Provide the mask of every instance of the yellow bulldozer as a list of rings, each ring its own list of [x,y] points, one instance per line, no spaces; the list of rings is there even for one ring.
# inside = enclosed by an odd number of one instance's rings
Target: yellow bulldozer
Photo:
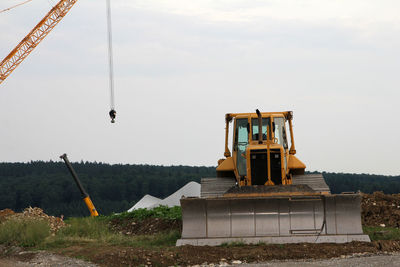
[[[358,193],[331,194],[330,190],[321,174],[305,174],[306,165],[296,157],[292,123],[293,115],[292,111],[278,112],[261,112],[257,109],[255,113],[226,114],[225,144],[224,159],[219,159],[215,178],[202,178],[200,197],[181,198],[183,227],[181,239],[177,240],[177,245],[218,245],[231,242],[256,243],[290,243],[309,242],[316,243],[329,242],[342,243],[354,241],[370,241],[369,237],[362,232],[360,207],[361,197]],[[228,147],[229,126],[233,121],[233,137],[232,154]]]

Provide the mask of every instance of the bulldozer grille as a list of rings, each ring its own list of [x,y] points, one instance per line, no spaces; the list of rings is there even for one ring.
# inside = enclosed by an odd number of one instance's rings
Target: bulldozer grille
[[[282,176],[281,169],[281,154],[279,149],[274,149],[270,150],[270,157],[271,165],[270,163],[271,169],[271,179],[274,183],[276,185],[282,184],[282,179],[281,174]]]
[[[251,152],[251,184],[254,185],[264,185],[266,182],[268,178],[267,179],[268,171],[268,167],[267,150],[254,150],[252,151]]]
[[[251,170],[251,185],[263,185],[267,182],[268,178],[268,162],[267,149],[261,150],[252,150],[250,154]],[[270,152],[270,158],[271,178],[272,182],[276,185],[282,184],[281,169],[281,154],[279,149],[271,149]]]

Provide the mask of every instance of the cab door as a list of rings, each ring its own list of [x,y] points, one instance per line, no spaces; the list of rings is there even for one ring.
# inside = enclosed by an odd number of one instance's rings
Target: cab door
[[[234,135],[233,152],[234,150],[233,156],[236,167],[235,173],[238,178],[246,176],[247,172],[247,165],[245,156],[246,154],[246,149],[249,144],[249,123],[248,118],[237,118],[235,122],[235,130]]]

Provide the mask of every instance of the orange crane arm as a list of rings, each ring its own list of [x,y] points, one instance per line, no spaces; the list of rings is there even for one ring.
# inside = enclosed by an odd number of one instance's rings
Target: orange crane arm
[[[10,53],[0,64],[0,84],[4,81],[17,66],[30,54],[33,50],[62,19],[69,11],[72,7],[78,0],[60,0],[48,13],[32,30]]]

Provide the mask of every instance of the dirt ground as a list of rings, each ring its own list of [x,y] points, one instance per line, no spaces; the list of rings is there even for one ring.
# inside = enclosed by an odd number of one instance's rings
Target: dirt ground
[[[21,252],[12,253],[8,253],[7,256],[0,257],[0,263],[3,261],[33,264],[41,266],[95,266],[89,263],[85,264],[82,260],[74,260],[73,258],[84,259],[99,266],[107,266],[111,267],[124,266],[188,266],[213,264],[221,266],[238,263],[249,263],[266,262],[280,260],[305,260],[339,258],[345,258],[386,254],[400,251],[400,241],[380,241],[371,243],[355,242],[344,244],[298,244],[276,245],[263,245],[227,247],[200,247],[188,246],[153,249],[113,246],[74,246],[54,250],[53,253],[45,252],[33,252],[25,254],[21,254]],[[46,263],[53,263],[53,265],[46,265]],[[66,261],[70,264],[65,265]]]
[[[178,265],[187,266],[213,263],[218,264],[222,262],[229,264],[239,261],[243,263],[265,262],[272,260],[309,259],[327,259],[335,257],[341,257],[356,254],[369,255],[378,253],[400,251],[400,241],[382,241],[370,243],[356,242],[345,244],[299,244],[277,245],[264,245],[236,247],[197,247],[191,246],[173,247],[156,250],[152,250],[140,248],[116,247],[106,247],[96,248],[96,254],[90,248],[72,247],[56,251],[63,255],[68,256],[85,255],[89,260],[102,266],[137,266],[141,265],[156,266],[171,266]]]
[[[363,194],[361,207],[362,213],[362,222],[363,226],[375,226],[394,227],[399,228],[400,224],[400,194],[387,195],[380,192],[375,192],[372,194]]]
[[[253,245],[225,247],[196,247],[192,246],[157,248],[157,249],[101,245],[89,246],[77,246],[55,249],[53,253],[69,257],[74,257],[86,259],[100,266],[173,266],[177,265],[188,266],[207,264],[211,263],[221,265],[233,264],[238,262],[245,263],[267,262],[273,260],[292,260],[344,258],[354,255],[359,256],[374,255],[395,252],[400,252],[400,240],[384,240],[367,243],[363,242],[355,242],[344,244],[303,244],[267,245]],[[371,195],[363,195],[362,202],[362,222],[364,226],[399,227],[400,217],[400,194],[394,195],[387,195],[377,192]],[[152,234],[181,228],[181,221],[168,221],[160,219],[148,219],[141,221],[130,219],[115,220],[110,223],[111,229],[127,235]],[[18,256],[9,252],[6,257],[3,252],[3,259],[8,260]]]

